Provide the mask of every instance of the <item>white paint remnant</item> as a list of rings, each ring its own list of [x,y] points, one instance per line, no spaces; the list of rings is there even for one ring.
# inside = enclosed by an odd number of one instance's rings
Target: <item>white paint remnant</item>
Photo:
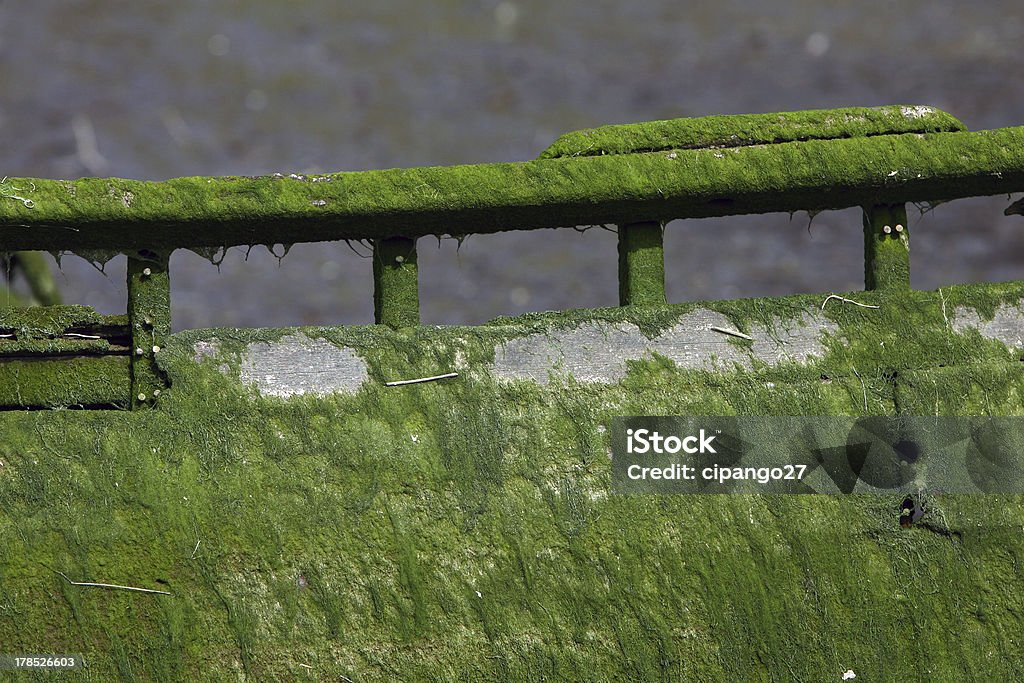
[[[1000,341],[1009,346],[1016,348],[1024,348],[1024,300],[1020,300],[1016,305],[1003,304],[996,310],[991,320],[983,321],[976,310],[963,306],[959,306],[953,311],[951,325],[954,331],[964,333],[970,329],[975,329],[984,337]]]
[[[856,678],[855,672],[851,669],[845,672],[842,677],[842,680],[846,681],[847,680],[851,680]]]
[[[339,348],[325,339],[311,339],[300,332],[283,337],[275,342],[258,342],[249,346],[240,363],[240,378],[242,382],[255,387],[262,395],[286,397],[305,394],[322,396],[333,393],[355,393],[368,378],[366,362],[348,348]]]

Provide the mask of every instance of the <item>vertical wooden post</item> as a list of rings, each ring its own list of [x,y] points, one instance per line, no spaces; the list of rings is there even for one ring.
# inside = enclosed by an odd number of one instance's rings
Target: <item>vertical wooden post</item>
[[[127,284],[128,288],[128,304],[127,308],[131,338],[131,393],[133,409],[151,405],[166,387],[166,382],[156,363],[156,357],[164,347],[165,340],[171,328],[169,268],[169,254],[142,250],[128,254]]]
[[[908,289],[910,285],[909,260],[909,234],[905,204],[893,204],[891,205],[877,205],[864,208],[865,268],[865,289],[872,290]]]
[[[374,241],[373,256],[374,302],[375,320],[376,324],[384,324],[396,329],[403,327],[420,325],[416,240],[404,237],[392,237]]]
[[[663,238],[663,228],[661,223],[656,221],[647,221],[620,225],[618,229],[618,265],[620,306],[666,304]]]

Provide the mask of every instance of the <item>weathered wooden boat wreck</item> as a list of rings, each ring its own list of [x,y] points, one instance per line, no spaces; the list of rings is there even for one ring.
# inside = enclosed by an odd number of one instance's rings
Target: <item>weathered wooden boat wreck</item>
[[[848,670],[867,680],[1013,680],[1024,667],[1023,498],[1015,493],[921,495],[906,509],[906,495],[619,495],[611,492],[610,425],[617,416],[1024,416],[1024,282],[911,289],[906,204],[1024,191],[1024,127],[975,132],[933,107],[892,107],[673,120],[602,128],[564,135],[535,162],[306,175],[180,179],[164,181],[4,179],[0,211],[2,250],[117,251],[128,255],[127,315],[104,316],[83,305],[0,309],[0,649],[7,653],[81,653],[91,680],[245,679],[250,680],[840,680]],[[472,327],[419,325],[416,244],[419,237],[591,225],[618,226],[620,308],[530,314]],[[373,243],[375,326],[190,330],[171,334],[168,259],[173,250],[347,239]],[[865,291],[666,304],[661,227],[668,219],[855,207],[864,208]]]

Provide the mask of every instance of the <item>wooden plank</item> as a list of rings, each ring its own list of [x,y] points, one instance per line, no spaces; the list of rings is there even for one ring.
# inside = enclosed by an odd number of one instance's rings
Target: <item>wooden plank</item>
[[[72,356],[41,359],[14,358],[0,359],[0,408],[50,408],[75,406],[88,407],[125,407],[129,405],[130,391],[129,358],[125,356],[104,356],[98,357]]]

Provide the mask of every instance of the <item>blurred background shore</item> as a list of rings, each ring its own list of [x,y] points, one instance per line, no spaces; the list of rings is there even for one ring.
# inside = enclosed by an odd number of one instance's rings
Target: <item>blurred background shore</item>
[[[532,159],[561,133],[597,125],[690,116],[892,104],[928,104],[947,110],[973,130],[1024,124],[1024,4],[1011,0],[980,3],[912,0],[833,3],[787,0],[770,4],[726,0],[702,6],[675,2],[415,2],[361,3],[253,1],[122,4],[47,0],[33,3],[0,2],[0,133],[5,143],[1,175],[64,178],[107,176],[154,180],[180,176],[323,172]],[[421,316],[426,324],[480,323],[502,314],[617,304],[615,234],[566,229],[473,236],[464,242],[420,240]],[[673,221],[665,229],[669,301],[860,289],[864,283],[859,210],[807,214]],[[178,250],[171,260],[174,328],[372,323],[372,273],[366,250],[341,244],[296,245],[282,260],[262,247],[230,250],[219,269],[195,254]],[[955,201],[911,218],[913,286],[925,289],[961,282],[1024,279],[1024,220],[1003,214],[1007,197]],[[125,312],[124,256],[108,262],[102,273],[79,257],[63,256],[57,283],[66,302],[91,304],[106,314]]]

